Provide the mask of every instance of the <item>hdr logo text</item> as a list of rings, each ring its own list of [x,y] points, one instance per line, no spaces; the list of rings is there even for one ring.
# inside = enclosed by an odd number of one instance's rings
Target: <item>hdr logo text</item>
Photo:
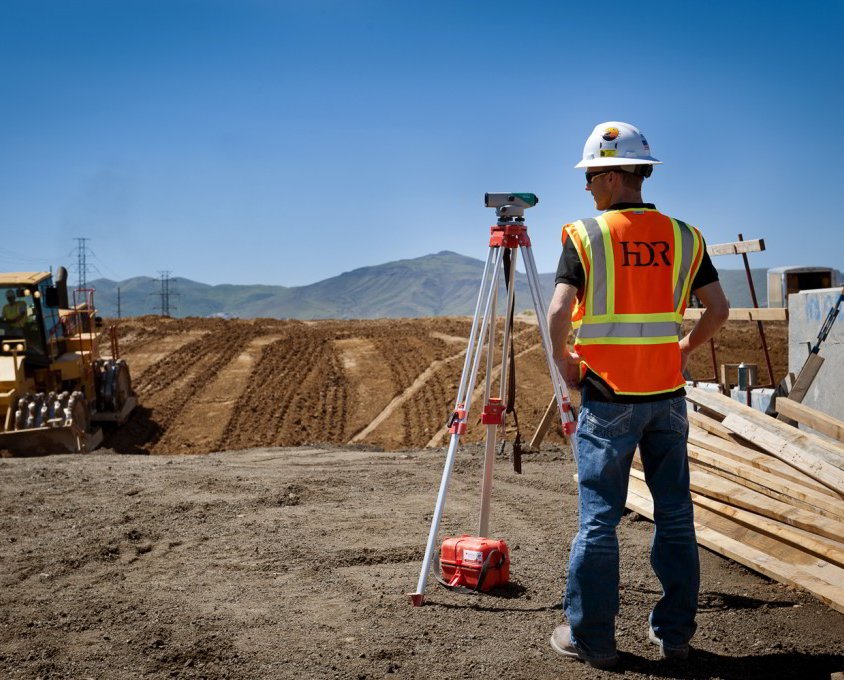
[[[651,242],[635,241],[620,241],[623,257],[622,266],[644,267],[651,266],[660,266],[660,264],[667,266],[671,266],[668,254],[670,247],[669,243],[664,241]]]

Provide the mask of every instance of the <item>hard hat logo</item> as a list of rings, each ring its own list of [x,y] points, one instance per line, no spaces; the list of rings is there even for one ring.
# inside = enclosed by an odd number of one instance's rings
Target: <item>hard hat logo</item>
[[[579,168],[592,168],[616,166],[652,166],[661,162],[652,156],[650,148],[644,136],[639,129],[628,123],[617,121],[607,121],[596,126],[586,141],[583,149],[582,160],[574,167]],[[643,169],[639,174],[649,176]]]

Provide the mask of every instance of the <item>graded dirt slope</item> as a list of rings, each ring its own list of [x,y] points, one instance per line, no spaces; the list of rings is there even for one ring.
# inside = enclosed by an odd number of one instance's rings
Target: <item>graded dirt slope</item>
[[[464,362],[470,319],[461,318],[308,322],[271,320],[171,319],[144,317],[122,322],[122,353],[129,363],[141,406],[126,428],[107,438],[105,446],[119,452],[150,453],[196,453],[263,446],[295,446],[309,443],[364,444],[388,450],[443,445],[446,440],[445,424],[453,407]],[[532,436],[552,395],[547,365],[535,324],[526,316],[514,327],[514,350],[516,354],[516,413],[524,442]],[[759,364],[760,379],[767,377],[755,324],[732,323],[717,337],[718,363],[746,361]],[[767,324],[767,334],[777,381],[784,375],[787,363],[786,325]],[[713,376],[710,349],[705,346],[693,357],[692,374],[699,379]],[[486,369],[485,354],[480,363],[471,409],[475,423],[479,419]],[[471,427],[465,439],[470,442],[483,438],[483,428]],[[563,442],[557,429],[548,434],[548,442]],[[508,436],[513,437],[515,418],[507,416]],[[493,374],[493,393],[498,394],[498,369]]]
[[[523,476],[513,475],[506,457],[499,460],[492,500],[491,532],[512,547],[512,586],[494,596],[461,595],[446,591],[430,579],[426,606],[413,609],[404,594],[415,588],[443,461],[443,449],[382,452],[339,447],[302,447],[294,449],[257,449],[200,456],[126,456],[104,453],[0,460],[0,678],[236,678],[241,679],[508,678],[532,680],[612,677],[556,655],[547,643],[553,627],[561,622],[560,600],[565,581],[565,560],[578,517],[571,454],[556,447],[526,461]],[[844,618],[807,594],[769,581],[702,549],[702,590],[694,648],[688,663],[659,661],[657,649],[646,641],[647,617],[661,590],[647,562],[652,525],[628,513],[621,522],[621,608],[617,631],[624,679],[671,678],[754,680],[828,680],[830,673],[844,669]],[[481,449],[472,445],[458,454],[443,526],[444,536],[476,531]]]

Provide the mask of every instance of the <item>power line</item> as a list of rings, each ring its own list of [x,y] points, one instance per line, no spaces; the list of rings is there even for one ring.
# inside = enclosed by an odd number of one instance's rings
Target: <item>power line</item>
[[[92,252],[91,254],[96,262],[93,266],[100,275],[105,279],[107,274],[111,278],[115,281],[120,281],[120,276],[100,258],[96,254]],[[105,274],[101,271],[97,265],[99,265],[105,270]]]
[[[45,268],[49,265],[50,259],[33,257],[30,255],[26,255],[20,254],[0,245],[0,260],[15,263],[19,267],[21,263],[28,265],[33,264]]]

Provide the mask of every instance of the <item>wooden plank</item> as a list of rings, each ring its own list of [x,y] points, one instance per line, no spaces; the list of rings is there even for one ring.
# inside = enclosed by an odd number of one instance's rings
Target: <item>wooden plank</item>
[[[817,561],[815,570],[810,571],[802,565],[796,566],[792,561],[805,559],[806,554],[772,538],[770,545],[774,554],[746,544],[742,541],[707,526],[705,522],[709,518],[702,515],[707,511],[699,509],[701,516],[695,520],[696,537],[698,544],[780,582],[805,589],[837,611],[844,613],[844,573],[837,567],[824,561]],[[626,505],[630,509],[652,520],[653,516],[653,501],[644,482],[631,476]]]
[[[835,539],[820,536],[816,534],[729,504],[724,502],[712,499],[702,494],[692,492],[692,499],[696,505],[707,509],[730,518],[745,526],[761,533],[775,537],[799,548],[844,567],[844,545],[839,538]],[[631,476],[644,481],[644,474],[639,470],[635,468],[630,472]]]
[[[716,420],[696,411],[689,409],[687,414],[690,424],[695,426],[724,440],[731,442],[736,442],[736,436],[727,428],[720,424],[720,420]]]
[[[777,321],[788,321],[788,311],[784,308],[730,308],[728,320],[733,321],[764,321],[768,322]],[[684,320],[696,320],[700,318],[705,310],[705,308],[695,307],[688,307],[684,313]]]
[[[793,373],[788,373],[780,382],[775,389],[770,403],[765,415],[777,418],[792,425],[796,426],[796,422],[786,418],[779,418],[774,406],[776,399],[787,396],[793,388],[796,378]]]
[[[817,514],[774,499],[725,479],[698,469],[690,470],[691,488],[693,492],[724,502],[833,540],[839,540],[844,534],[844,522],[821,516]]]
[[[844,471],[830,464],[824,459],[817,456],[814,452],[808,451],[761,427],[743,417],[733,413],[726,417],[723,423],[729,429],[768,451],[773,455],[799,470],[844,497]]]
[[[706,497],[698,494],[692,494],[692,498],[696,507],[703,507],[718,514],[729,517],[740,524],[775,538],[844,568],[844,543],[827,539],[756,514]]]
[[[839,441],[844,442],[844,422],[810,407],[804,405],[787,397],[780,397],[776,399],[775,406],[777,412]]]
[[[757,482],[752,481],[739,475],[717,468],[691,461],[692,469],[700,470],[718,476],[729,482],[734,483],[773,499],[801,509],[839,521],[844,521],[842,517],[836,513],[816,507],[810,503],[769,488]]]
[[[731,413],[740,415],[753,423],[778,436],[823,459],[828,463],[837,467],[844,467],[844,447],[836,443],[797,429],[768,416],[760,411],[747,406],[718,393],[707,392],[693,386],[686,389],[688,399],[724,417]]]
[[[765,472],[710,451],[691,445],[688,448],[689,459],[706,467],[706,471],[717,474],[726,473],[729,480],[780,501],[844,522],[844,500],[819,493],[792,481],[785,481],[773,474]]]
[[[766,452],[762,453],[735,443],[726,441],[691,426],[688,439],[689,443],[746,464],[758,469],[775,475],[784,482],[798,484],[836,499],[841,498],[835,492]]]
[[[732,538],[747,548],[753,548],[778,559],[789,566],[811,575],[820,581],[835,587],[839,593],[834,599],[840,605],[844,605],[839,596],[844,592],[844,570],[840,567],[808,553],[801,548],[797,548],[777,539],[737,523],[729,518],[699,507],[696,513],[701,524]]]
[[[551,426],[554,421],[555,414],[559,413],[556,400],[556,396],[552,395],[551,400],[548,405],[541,421],[529,445],[530,449],[538,449]]]
[[[806,361],[798,374],[793,386],[788,394],[789,398],[797,402],[802,402],[811,385],[825,360],[823,357],[816,353],[810,353]]]
[[[752,252],[760,252],[765,250],[764,239],[750,240],[707,245],[707,253],[711,256],[715,256],[737,254]]]

